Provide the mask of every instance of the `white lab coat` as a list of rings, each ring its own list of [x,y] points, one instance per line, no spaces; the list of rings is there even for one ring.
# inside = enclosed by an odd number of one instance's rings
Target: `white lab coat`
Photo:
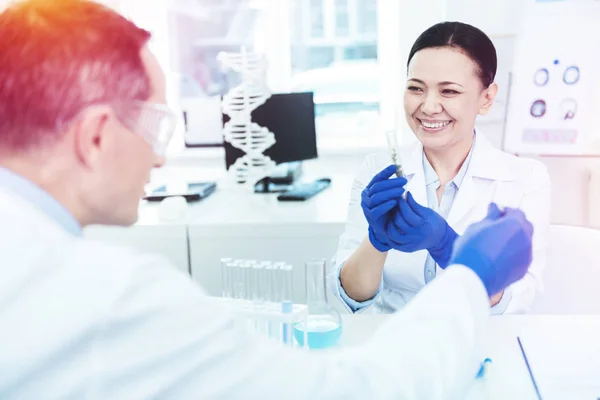
[[[489,203],[494,201],[501,207],[521,208],[534,226],[533,247],[533,261],[525,277],[509,287],[505,293],[510,299],[504,313],[519,313],[527,311],[531,305],[537,289],[541,289],[541,274],[545,265],[550,221],[550,181],[546,166],[537,160],[516,157],[494,148],[484,136],[478,133],[470,162],[463,181],[455,197],[447,222],[461,236],[469,225],[485,217]],[[400,309],[407,303],[425,286],[424,265],[428,254],[426,250],[409,253],[391,250],[384,265],[381,290],[372,307],[362,308],[359,313],[371,309],[375,312],[387,312]],[[347,220],[334,260],[335,265],[328,279],[329,287],[348,310],[352,311],[342,299],[338,277],[342,265],[357,248],[367,235],[368,225],[360,204],[362,191],[376,174],[391,163],[387,152],[368,155],[357,175],[352,188]],[[421,142],[399,148],[400,159],[408,182],[405,188],[411,192],[418,203],[427,207],[427,198],[423,162],[423,150]],[[436,266],[437,277],[445,271]]]
[[[487,320],[486,294],[483,285],[472,271],[462,266],[456,266],[415,300],[414,306],[393,317],[362,347],[341,352],[308,352],[286,348],[269,340],[242,332],[228,313],[213,307],[205,294],[187,275],[179,272],[163,258],[73,236],[31,203],[0,187],[0,273],[0,398],[5,399],[247,399],[448,399],[469,386],[481,360],[477,351]]]

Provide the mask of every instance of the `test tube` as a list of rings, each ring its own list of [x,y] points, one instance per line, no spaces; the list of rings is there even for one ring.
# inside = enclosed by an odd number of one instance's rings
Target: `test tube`
[[[249,260],[245,263],[247,263],[249,268],[247,272],[246,280],[245,284],[247,296],[247,300],[253,303],[254,298],[255,286],[254,271],[254,267],[260,264],[260,262],[253,260]]]
[[[277,274],[278,267],[277,263],[270,263],[265,266],[265,274],[264,289],[265,293],[264,295],[266,301],[271,303],[279,301],[277,297]]]
[[[234,260],[226,263],[227,267],[227,271],[228,283],[229,289],[228,290],[230,298],[235,299],[240,299],[239,280],[239,266],[242,262],[242,260]]]
[[[400,177],[404,176],[402,167],[399,156],[399,152],[396,132],[395,128],[390,130],[386,131],[386,138],[390,157],[394,165],[396,165],[396,176]]]
[[[229,280],[229,268],[228,263],[232,263],[230,262],[234,261],[230,258],[221,258],[220,263],[221,261],[221,270],[222,292],[222,297],[227,299],[231,297],[231,290]]]
[[[292,291],[293,293],[293,267],[287,263],[279,267],[279,281],[281,309],[285,319],[286,314],[291,314],[293,311]],[[283,343],[288,345],[293,346],[292,331],[292,325],[285,322],[282,326],[282,339]]]
[[[253,303],[255,307],[259,307],[263,305],[264,301],[264,293],[262,289],[262,283],[264,272],[265,265],[264,261],[259,263],[255,263],[252,267],[252,289],[251,294]]]
[[[249,260],[240,264],[240,276],[241,282],[240,286],[243,292],[241,296],[244,301],[244,307],[255,307],[257,299],[256,300],[255,277],[257,263],[253,260]],[[258,330],[259,323],[259,319],[251,317],[247,322],[247,328],[251,330]]]
[[[271,313],[274,309],[273,305],[274,299],[273,295],[274,285],[274,279],[276,280],[275,272],[277,271],[277,267],[273,264],[269,262],[264,262],[263,267],[262,274],[260,282],[260,288],[262,293],[262,297],[265,302],[265,306]],[[276,326],[270,318],[264,328],[269,337],[273,337],[277,336],[277,331]]]
[[[239,280],[240,298],[246,300],[251,300],[250,289],[251,291],[251,286],[250,282],[252,265],[253,265],[252,261],[242,262],[239,266]]]

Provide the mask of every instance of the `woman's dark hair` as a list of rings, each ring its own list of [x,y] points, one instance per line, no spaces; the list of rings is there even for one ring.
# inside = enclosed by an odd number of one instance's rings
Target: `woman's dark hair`
[[[489,37],[479,29],[471,25],[459,22],[443,22],[432,26],[422,33],[417,39],[411,48],[407,63],[408,65],[415,54],[419,51],[427,48],[446,47],[453,47],[458,49],[472,59],[477,65],[477,72],[484,87],[487,88],[494,80],[497,68],[497,57],[495,48]]]

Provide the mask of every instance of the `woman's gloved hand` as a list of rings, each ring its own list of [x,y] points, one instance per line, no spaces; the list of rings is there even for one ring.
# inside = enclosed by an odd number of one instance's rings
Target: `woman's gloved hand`
[[[387,228],[389,220],[392,216],[391,212],[396,206],[398,200],[404,192],[404,186],[408,181],[404,178],[397,178],[389,179],[396,171],[396,165],[390,165],[381,171],[376,175],[362,192],[361,197],[361,206],[366,219],[369,225],[369,240],[374,247],[381,252],[389,251],[391,247],[388,243],[388,239]]]
[[[490,296],[500,292],[513,283],[521,279],[525,275],[532,260],[532,243],[533,227],[521,210],[507,208],[503,212],[493,203],[489,206],[488,213],[485,219],[472,225],[465,231],[464,235],[456,240],[450,264],[461,264],[473,270],[480,278]]]
[[[443,268],[447,266],[451,255],[454,242],[459,235],[448,225],[445,219],[433,210],[427,207],[422,206],[415,201],[410,192],[408,192],[406,198],[399,199],[397,208],[388,230],[389,244],[392,248],[404,252],[412,252],[425,249],[429,251],[434,260]]]

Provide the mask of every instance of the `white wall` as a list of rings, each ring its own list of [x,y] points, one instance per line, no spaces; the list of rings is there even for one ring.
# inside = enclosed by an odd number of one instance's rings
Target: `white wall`
[[[498,55],[498,71],[496,80],[500,87],[497,103],[489,117],[480,119],[477,125],[497,147],[501,147],[504,131],[504,115],[508,97],[509,74],[512,67],[514,46],[517,39],[517,33],[522,22],[521,9],[527,0],[446,0],[446,20],[456,20],[477,26],[490,36],[496,47]],[[552,212],[551,219],[553,223],[600,228],[600,159],[576,157],[533,157],[544,163],[548,168],[552,184]]]
[[[516,34],[518,26],[521,21],[521,9],[527,0],[446,0],[446,5],[447,19],[471,24],[481,29],[490,36],[494,37],[512,35]]]

